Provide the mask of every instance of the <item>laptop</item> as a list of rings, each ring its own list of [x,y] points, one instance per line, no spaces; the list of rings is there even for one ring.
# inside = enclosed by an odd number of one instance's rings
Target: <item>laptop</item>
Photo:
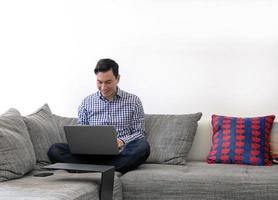
[[[64,128],[69,147],[71,154],[80,154],[103,155],[117,155],[120,153],[120,149],[118,148],[117,139],[117,134],[115,128],[112,126],[89,126],[86,125],[82,126],[64,126]]]

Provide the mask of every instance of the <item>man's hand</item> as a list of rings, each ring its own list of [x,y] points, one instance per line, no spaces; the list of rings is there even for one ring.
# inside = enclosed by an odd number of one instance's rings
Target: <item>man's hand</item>
[[[123,147],[125,143],[120,139],[117,139],[118,147],[118,148],[122,148]]]

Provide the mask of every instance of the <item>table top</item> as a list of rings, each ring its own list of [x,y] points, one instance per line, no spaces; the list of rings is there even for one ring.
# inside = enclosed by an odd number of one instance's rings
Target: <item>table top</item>
[[[114,166],[101,165],[89,164],[83,164],[65,163],[55,163],[50,165],[44,166],[44,168],[49,169],[55,169],[72,170],[82,171],[93,172],[105,172],[109,170],[114,169]]]

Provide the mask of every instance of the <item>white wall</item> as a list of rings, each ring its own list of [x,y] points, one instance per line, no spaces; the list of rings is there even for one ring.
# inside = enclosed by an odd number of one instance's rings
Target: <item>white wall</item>
[[[214,113],[240,116],[250,116],[270,114],[278,114],[278,67],[278,2],[267,0],[168,0],[70,0],[50,0],[46,1],[36,0],[0,0],[0,7],[0,108],[1,114],[11,107],[19,109],[23,115],[30,114],[47,101],[54,113],[65,116],[76,116],[78,106],[83,97],[96,91],[93,69],[98,59],[108,57],[116,60],[120,66],[121,79],[120,87],[141,97],[146,113],[186,113],[202,111],[205,118]]]

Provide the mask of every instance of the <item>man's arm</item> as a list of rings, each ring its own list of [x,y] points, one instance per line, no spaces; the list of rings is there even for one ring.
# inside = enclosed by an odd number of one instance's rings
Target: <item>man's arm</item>
[[[89,125],[87,113],[87,111],[84,106],[83,103],[79,106],[78,111],[78,125]]]
[[[144,111],[141,100],[138,97],[138,99],[136,102],[134,111],[133,116],[131,120],[130,129],[131,134],[118,138],[120,139],[125,143],[127,143],[132,141],[136,139],[143,138],[145,135],[145,126],[144,115]]]

